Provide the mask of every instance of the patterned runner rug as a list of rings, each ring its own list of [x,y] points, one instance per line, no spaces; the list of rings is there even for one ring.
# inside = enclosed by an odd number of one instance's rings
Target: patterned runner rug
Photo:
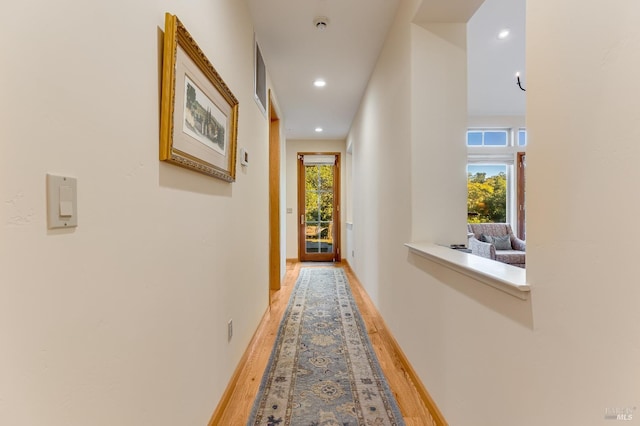
[[[396,402],[381,371],[370,342],[363,322],[355,304],[344,270],[336,268],[302,268],[279,329],[275,344],[247,425],[285,426],[342,426],[361,425],[372,426],[395,425],[405,425]]]

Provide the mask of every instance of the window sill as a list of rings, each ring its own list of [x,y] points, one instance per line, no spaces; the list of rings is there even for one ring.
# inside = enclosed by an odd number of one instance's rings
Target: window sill
[[[463,252],[431,243],[415,242],[405,244],[411,252],[495,288],[523,300],[527,300],[529,296],[531,287],[526,283],[526,273],[524,269]]]

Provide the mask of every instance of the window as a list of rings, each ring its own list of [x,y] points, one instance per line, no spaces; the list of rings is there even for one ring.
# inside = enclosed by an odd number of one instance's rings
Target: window
[[[526,146],[527,144],[527,133],[525,129],[519,129],[518,132],[518,146]]]
[[[505,147],[508,145],[509,135],[509,130],[471,130],[467,132],[467,146],[501,146]]]
[[[467,201],[468,219],[468,223],[507,223],[508,191],[507,181],[508,167],[506,164],[470,164],[467,166],[468,186],[468,197]]]
[[[519,185],[524,186],[524,175],[516,173],[519,158],[518,153],[522,153],[525,149],[527,141],[526,129],[517,127],[513,128],[486,128],[468,129],[467,134],[467,186],[468,190],[467,205],[468,223],[485,223],[490,222],[511,224],[514,232],[518,233],[520,229],[524,230],[524,213],[523,196],[519,196]]]

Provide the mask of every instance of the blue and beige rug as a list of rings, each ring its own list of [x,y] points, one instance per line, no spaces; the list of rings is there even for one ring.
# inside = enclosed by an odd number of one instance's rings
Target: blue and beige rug
[[[247,425],[284,426],[342,426],[361,425],[372,426],[395,425],[405,425],[396,402],[381,371],[354,300],[344,270],[336,268],[302,268],[280,326],[274,347]]]

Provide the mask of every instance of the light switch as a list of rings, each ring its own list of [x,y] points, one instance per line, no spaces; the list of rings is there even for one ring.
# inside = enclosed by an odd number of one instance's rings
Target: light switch
[[[60,201],[60,210],[59,216],[64,217],[69,217],[73,216],[73,203],[69,201]]]
[[[73,216],[73,192],[72,187],[66,185],[62,185],[59,189],[59,196],[60,200],[59,205],[59,215],[63,217],[69,217]]]
[[[77,179],[70,177],[47,174],[47,196],[48,218],[48,229],[77,227]]]

